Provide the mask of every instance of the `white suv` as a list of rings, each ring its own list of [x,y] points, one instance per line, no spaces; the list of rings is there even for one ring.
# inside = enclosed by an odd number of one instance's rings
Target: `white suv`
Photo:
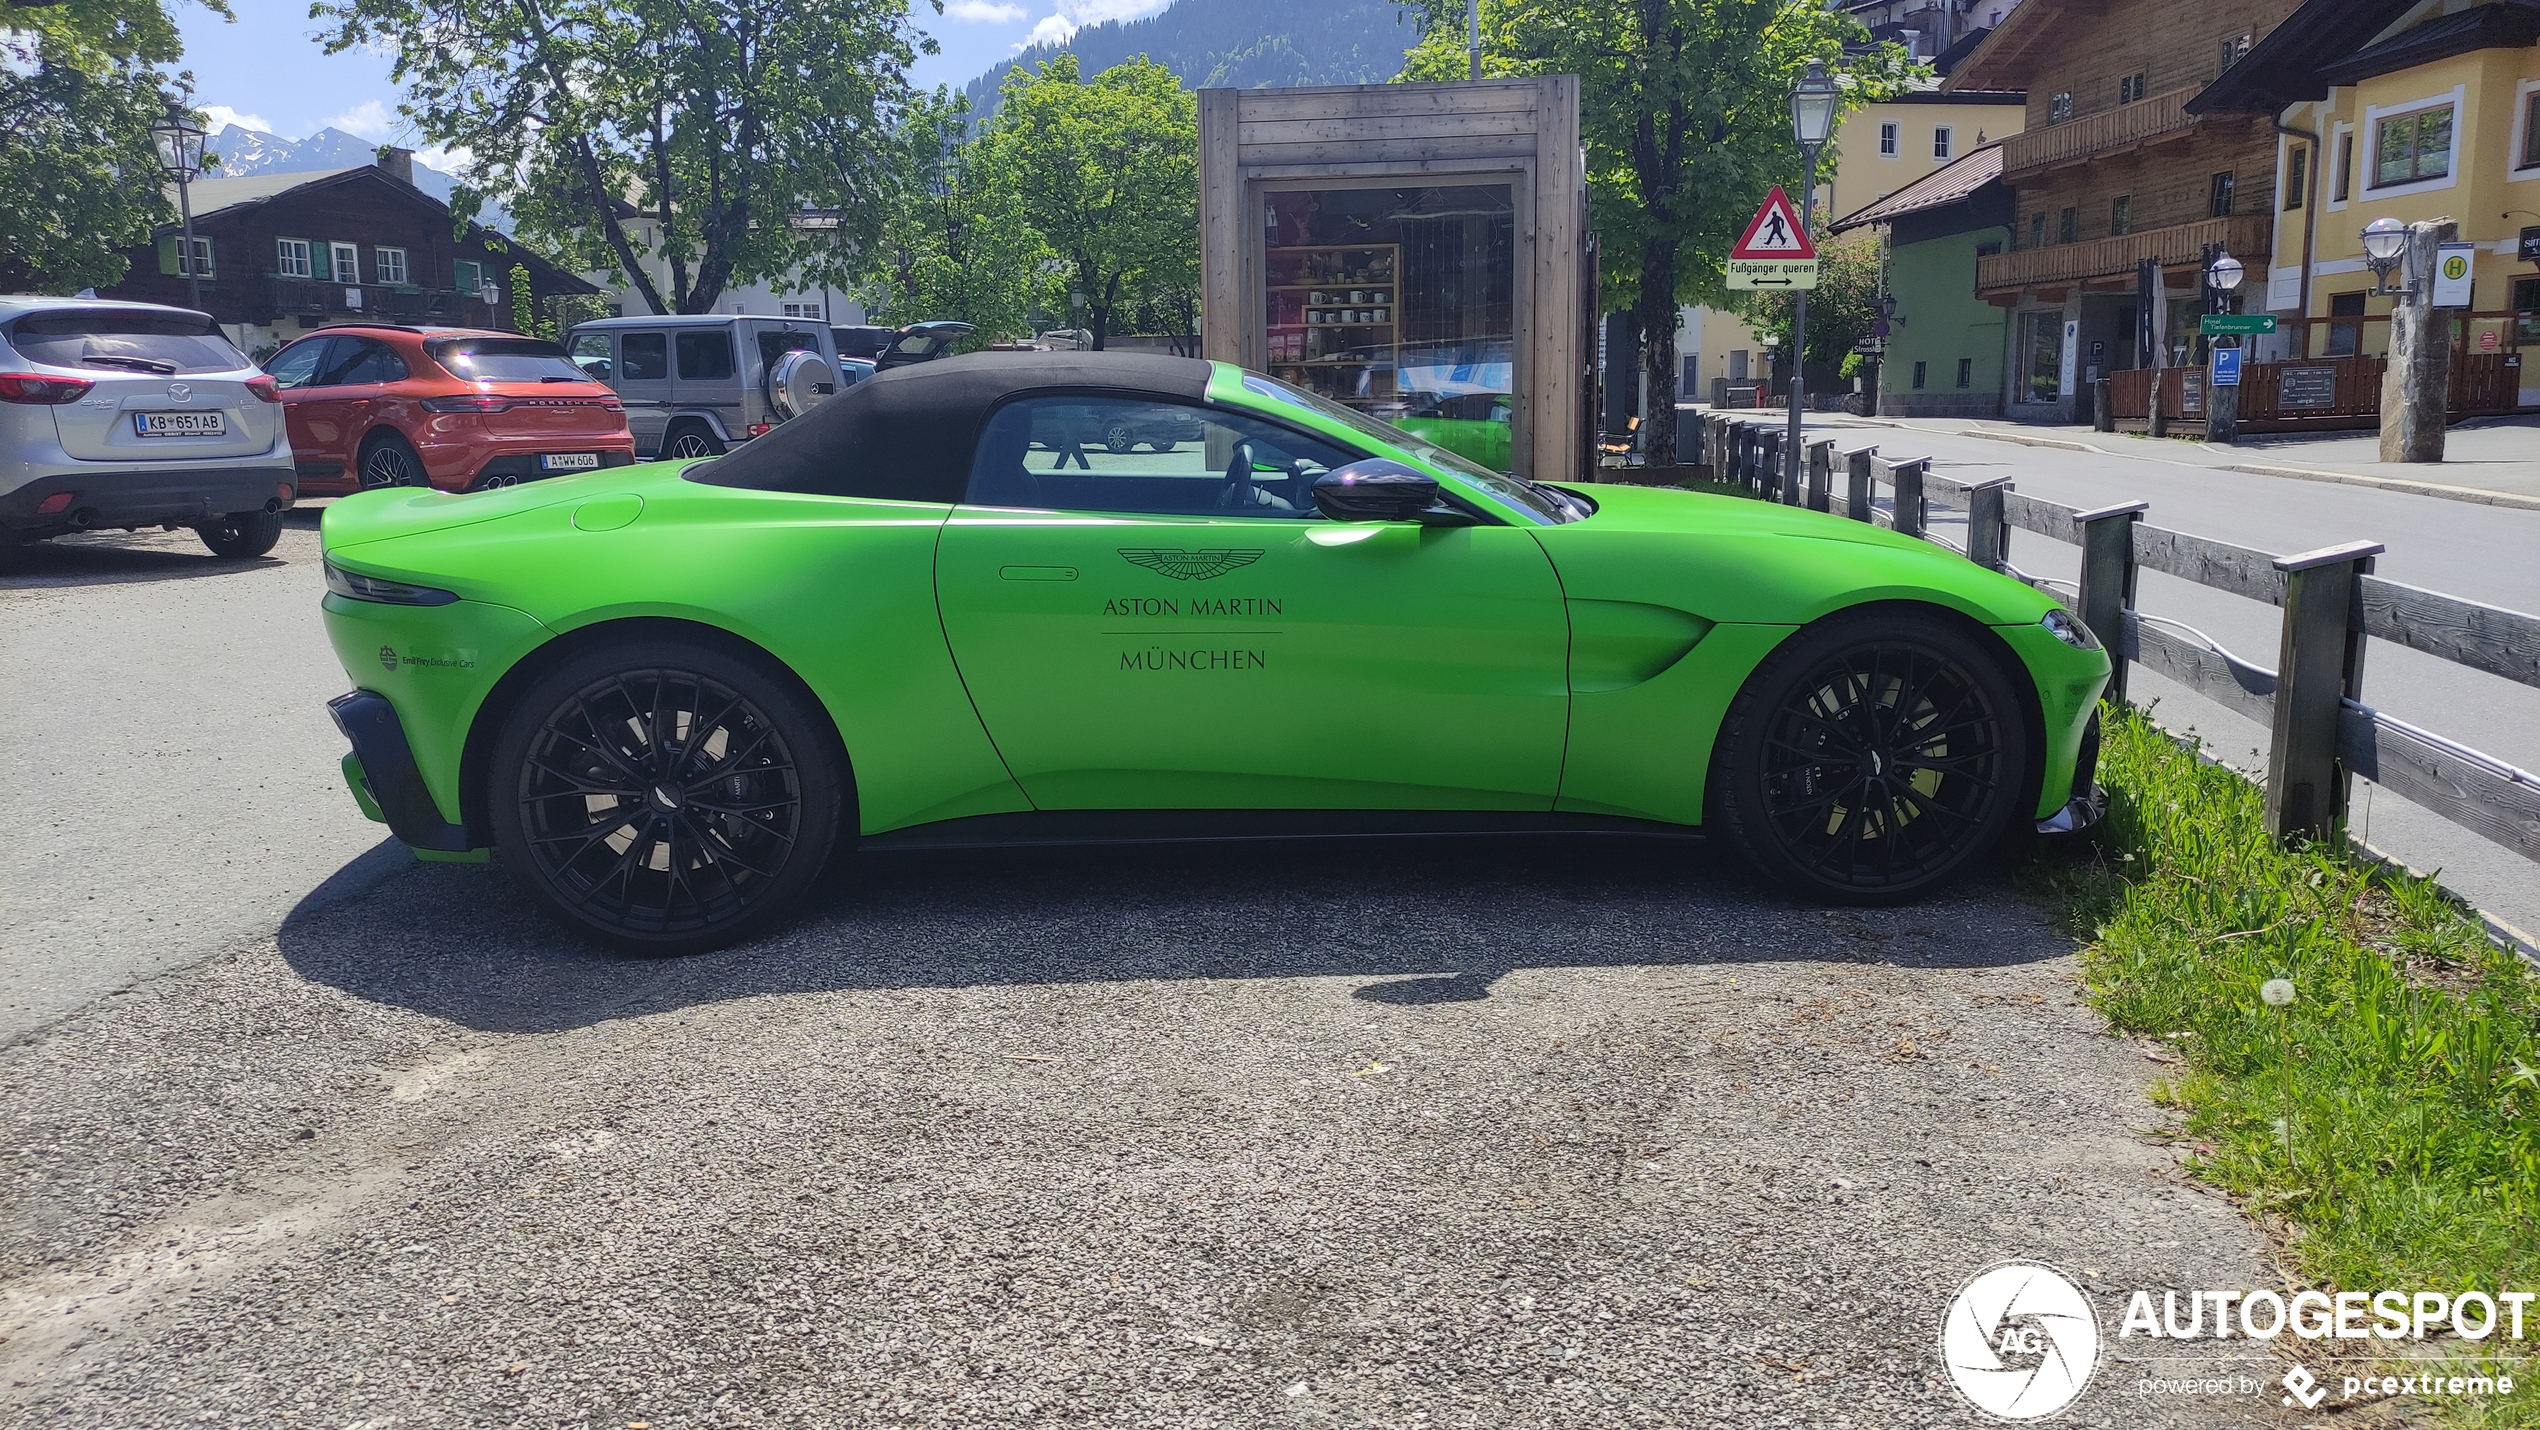
[[[219,556],[259,556],[274,546],[297,486],[277,388],[200,311],[98,299],[0,296],[0,568],[5,570],[24,543],[83,529],[191,526]]]

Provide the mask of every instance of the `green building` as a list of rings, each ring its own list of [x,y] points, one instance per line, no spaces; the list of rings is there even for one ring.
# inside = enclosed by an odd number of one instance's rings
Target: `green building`
[[[1944,167],[1834,222],[1833,234],[1876,227],[1884,244],[1886,290],[1895,302],[1879,374],[1877,412],[1887,416],[1998,417],[2001,412],[2005,311],[1975,296],[1977,259],[2004,250],[2015,219],[2014,193],[2000,181],[2003,154],[1999,142],[1982,145]]]

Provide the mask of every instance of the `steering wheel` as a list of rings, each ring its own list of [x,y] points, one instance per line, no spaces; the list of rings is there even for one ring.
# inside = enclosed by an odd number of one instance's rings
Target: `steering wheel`
[[[1254,459],[1253,446],[1250,440],[1238,440],[1234,446],[1215,506],[1219,510],[1244,510],[1257,505],[1253,475]]]

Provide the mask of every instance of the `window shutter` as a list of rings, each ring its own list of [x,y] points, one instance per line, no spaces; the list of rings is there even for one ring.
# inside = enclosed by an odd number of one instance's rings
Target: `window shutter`
[[[159,270],[162,275],[175,276],[180,272],[177,257],[178,235],[167,235],[159,238],[156,242]]]

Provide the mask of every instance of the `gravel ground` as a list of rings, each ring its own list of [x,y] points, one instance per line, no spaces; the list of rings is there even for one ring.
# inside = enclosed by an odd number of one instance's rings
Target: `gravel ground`
[[[672,963],[605,959],[555,935],[490,868],[411,867],[190,972],[143,984],[0,1054],[0,1425],[590,1426],[1869,1426],[1982,1424],[1944,1381],[1933,1341],[1946,1300],[1983,1263],[2035,1256],[2083,1278],[2112,1334],[2125,1287],[2277,1285],[2265,1241],[2232,1206],[2182,1180],[2144,1088],[2159,1068],[2076,1001],[2070,944],[2009,896],[1978,892],[1903,910],[1831,913],[1782,903],[1716,857],[1642,845],[1351,845],[910,856],[871,860],[800,925],[753,947]],[[2273,1424],[2274,1390],[2230,1402],[2133,1394],[2149,1363],[2109,1362],[2063,1425]]]

